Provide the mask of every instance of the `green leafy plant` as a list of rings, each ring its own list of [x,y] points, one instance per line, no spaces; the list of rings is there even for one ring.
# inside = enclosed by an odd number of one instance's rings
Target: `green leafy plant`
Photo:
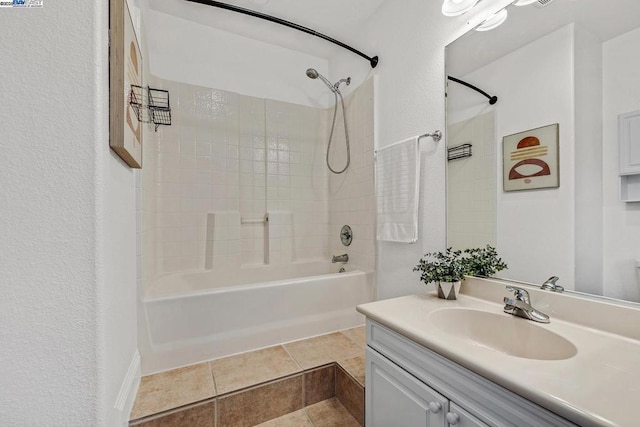
[[[425,254],[414,268],[413,271],[419,271],[421,275],[420,279],[426,284],[433,282],[456,282],[462,280],[467,270],[466,260],[462,256],[462,252],[448,247],[445,252],[435,252]]]
[[[485,277],[489,277],[502,270],[508,268],[507,264],[499,257],[495,248],[488,244],[485,248],[477,248],[465,249],[464,253],[468,255],[465,259],[466,267],[466,274]]]

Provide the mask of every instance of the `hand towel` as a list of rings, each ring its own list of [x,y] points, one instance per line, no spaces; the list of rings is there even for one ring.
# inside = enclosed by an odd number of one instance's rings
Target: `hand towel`
[[[390,145],[377,150],[375,171],[377,207],[377,239],[385,241],[415,243],[418,238],[418,211],[420,164],[418,140],[417,136]]]

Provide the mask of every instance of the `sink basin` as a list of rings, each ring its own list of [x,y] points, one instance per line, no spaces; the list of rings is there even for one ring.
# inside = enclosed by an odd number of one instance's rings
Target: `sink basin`
[[[563,337],[531,321],[507,314],[464,308],[443,308],[430,313],[429,318],[433,326],[446,333],[461,339],[469,340],[473,344],[516,357],[540,360],[561,360],[570,358],[576,355],[577,349],[572,343]]]

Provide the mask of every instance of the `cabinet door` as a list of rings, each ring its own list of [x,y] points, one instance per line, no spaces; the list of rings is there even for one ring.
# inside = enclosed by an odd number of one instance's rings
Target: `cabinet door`
[[[367,346],[366,355],[366,371],[365,404],[366,412],[365,421],[367,427],[419,427],[445,426],[445,417],[449,409],[447,399],[372,349]]]
[[[620,167],[620,175],[640,174],[640,110],[630,113],[619,115],[619,145]]]
[[[472,415],[463,409],[453,402],[450,402],[449,407],[449,411],[446,415],[447,426],[464,427],[488,427],[488,425],[482,422]]]

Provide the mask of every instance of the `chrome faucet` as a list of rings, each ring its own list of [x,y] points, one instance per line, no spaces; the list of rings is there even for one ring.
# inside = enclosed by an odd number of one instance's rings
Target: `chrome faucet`
[[[557,292],[563,292],[565,288],[561,286],[556,283],[559,279],[558,277],[554,276],[553,276],[548,279],[541,285],[541,289],[543,290],[547,290]]]
[[[529,293],[525,289],[513,286],[507,286],[506,289],[514,293],[513,298],[508,297],[504,297],[503,301],[505,302],[504,312],[510,314],[540,323],[550,323],[549,316],[537,310],[531,306]]]
[[[349,261],[349,257],[348,254],[342,254],[344,255],[333,256],[332,259],[332,263],[337,263],[339,262],[346,263]]]

